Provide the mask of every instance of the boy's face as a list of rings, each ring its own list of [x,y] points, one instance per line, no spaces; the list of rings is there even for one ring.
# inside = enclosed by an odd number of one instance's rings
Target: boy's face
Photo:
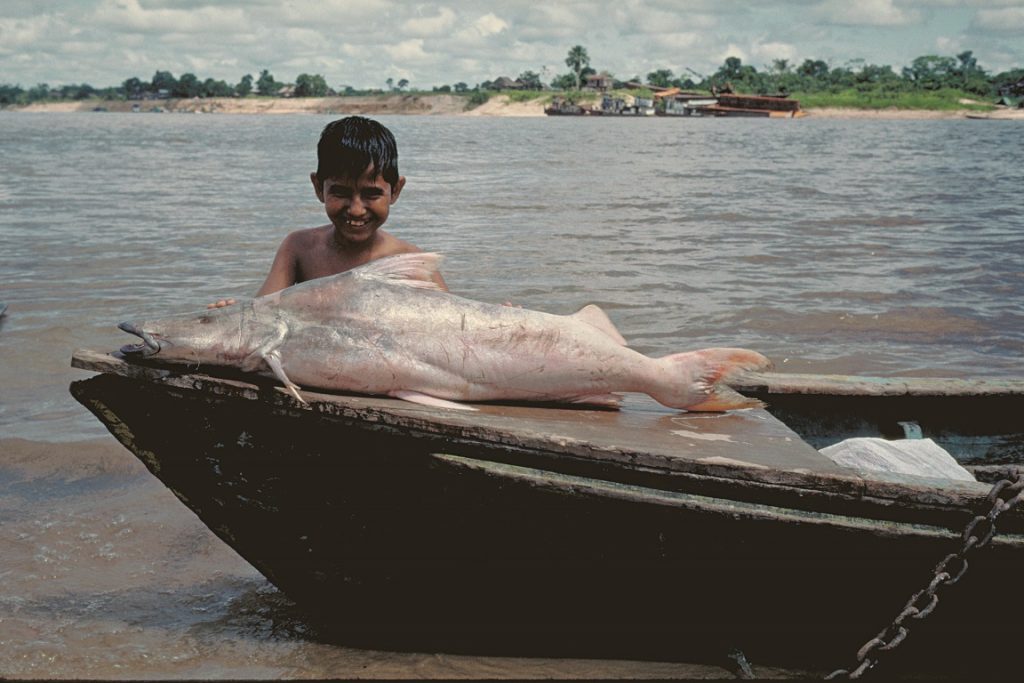
[[[406,180],[400,176],[394,188],[382,177],[376,174],[371,165],[358,179],[330,177],[319,183],[315,173],[310,174],[318,198],[325,206],[326,215],[334,226],[336,236],[346,242],[359,243],[370,239],[388,218],[390,207],[397,200]]]

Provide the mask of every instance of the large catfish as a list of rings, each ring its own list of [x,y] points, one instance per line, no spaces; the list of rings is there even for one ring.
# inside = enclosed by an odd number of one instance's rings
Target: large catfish
[[[209,364],[273,373],[301,402],[300,387],[332,389],[390,396],[434,406],[472,409],[455,401],[505,400],[584,403],[615,407],[620,399],[614,392],[643,392],[669,407],[699,411],[721,411],[760,405],[719,383],[737,372],[767,368],[767,358],[745,349],[711,348],[654,359],[631,350],[605,314],[593,304],[566,316],[475,301],[438,290],[431,277],[439,262],[438,254],[416,253],[383,258],[347,272],[309,281],[236,305],[193,314],[119,325],[122,330],[141,337],[142,343],[122,347],[121,352],[199,366]]]

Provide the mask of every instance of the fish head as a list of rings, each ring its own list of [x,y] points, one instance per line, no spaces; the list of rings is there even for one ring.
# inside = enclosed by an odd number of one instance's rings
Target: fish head
[[[234,365],[250,355],[259,344],[254,338],[254,327],[259,327],[258,320],[246,315],[250,307],[244,304],[237,304],[232,306],[205,310],[195,313],[141,321],[126,321],[119,324],[119,329],[140,338],[140,342],[122,346],[120,350],[123,355],[133,358],[150,358],[171,362],[202,363],[224,365]]]

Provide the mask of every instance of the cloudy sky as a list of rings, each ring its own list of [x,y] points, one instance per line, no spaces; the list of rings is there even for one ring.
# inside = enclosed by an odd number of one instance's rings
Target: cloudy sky
[[[321,73],[331,86],[384,87],[387,79],[407,79],[413,89],[462,82],[472,85],[504,75],[514,77],[529,69],[547,81],[568,70],[564,62],[568,49],[577,43],[587,48],[593,67],[624,79],[666,67],[676,74],[711,73],[730,55],[762,70],[778,58],[797,64],[808,58],[822,59],[837,67],[858,59],[899,69],[925,53],[949,56],[972,49],[981,66],[992,73],[1024,65],[1024,0],[463,0],[408,2],[397,0],[0,0],[0,82],[29,86],[41,82],[57,85],[85,82],[95,86],[117,85],[132,75],[148,80],[157,69],[237,82],[242,75],[268,68],[278,81],[292,81],[299,73]]]

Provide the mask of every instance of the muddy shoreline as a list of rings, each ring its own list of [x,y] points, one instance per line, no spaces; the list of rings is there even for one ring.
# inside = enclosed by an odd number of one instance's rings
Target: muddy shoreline
[[[515,117],[544,116],[544,100],[540,99],[526,102],[512,102],[507,96],[497,95],[478,107],[468,108],[468,98],[449,94],[394,94],[389,95],[312,98],[280,98],[260,97],[238,98],[202,98],[134,101],[106,100],[40,103],[22,106],[8,106],[2,111],[39,112],[145,112],[255,114],[292,114],[439,115]],[[997,109],[991,112],[981,112],[964,109],[944,111],[930,110],[829,108],[806,108],[809,116],[825,118],[866,119],[961,119],[970,115],[975,118],[1024,120],[1024,110]]]

